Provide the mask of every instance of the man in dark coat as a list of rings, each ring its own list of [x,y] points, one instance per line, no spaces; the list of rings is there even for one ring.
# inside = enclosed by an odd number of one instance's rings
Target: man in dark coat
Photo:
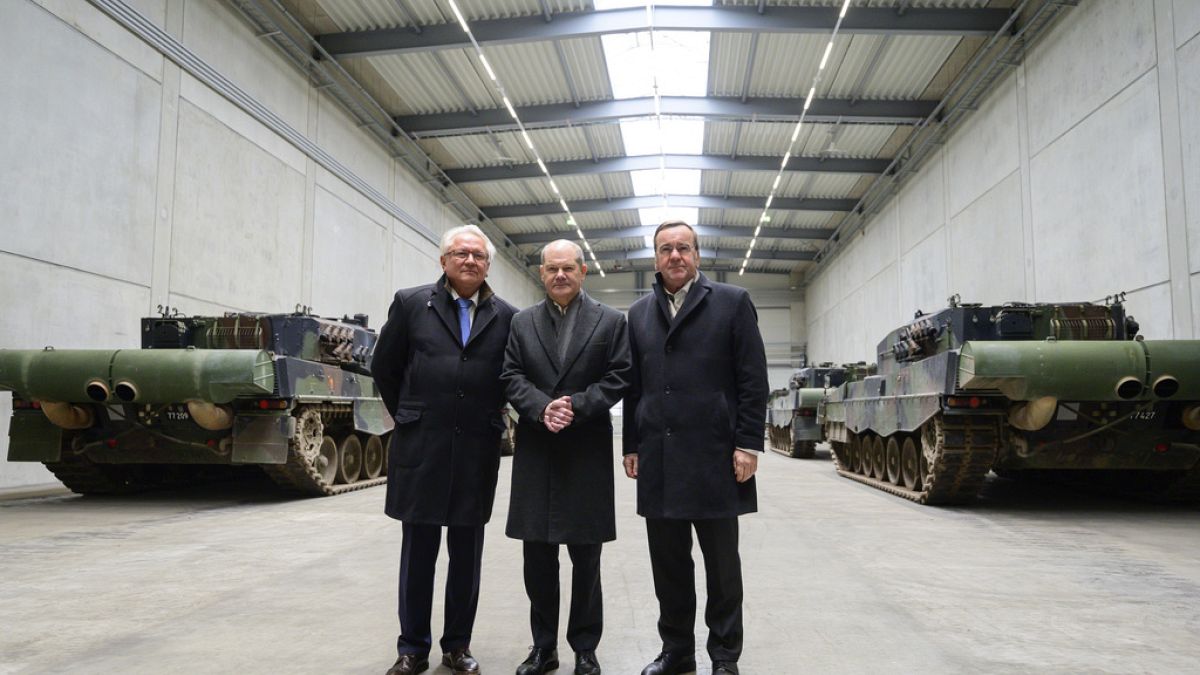
[[[630,360],[625,316],[589,297],[581,288],[587,269],[579,245],[560,239],[543,248],[541,274],[548,299],[518,313],[512,322],[502,374],[509,400],[520,415],[513,462],[512,485],[506,535],[523,540],[525,588],[531,603],[532,650],[516,675],[537,675],[558,668],[557,647],[559,603],[559,545],[566,544],[573,567],[567,639],[575,653],[575,675],[598,675],[601,671],[594,653],[603,631],[600,562],[602,543],[615,539],[612,426],[609,411],[628,387]]]
[[[660,607],[659,630],[663,645],[660,655],[642,671],[644,675],[669,675],[696,670],[694,626],[696,603],[691,531],[695,529],[705,563],[708,590],[705,617],[709,632],[707,648],[713,662],[713,673],[736,673],[743,642],[741,565],[738,553],[738,515],[757,511],[754,475],[763,444],[766,405],[769,392],[765,354],[754,306],[745,289],[711,281],[698,272],[699,246],[694,230],[683,221],[666,221],[654,232],[656,275],[652,293],[637,300],[629,310],[630,343],[633,360],[632,385],[624,404],[623,452],[626,475],[637,480],[637,510],[645,518],[655,591]]]
[[[386,514],[403,522],[398,601],[401,630],[397,643],[399,657],[387,675],[414,675],[427,669],[432,640],[430,627],[435,567],[443,526],[446,530],[449,565],[445,596],[445,624],[440,642],[444,664],[456,674],[479,673],[479,666],[468,650],[478,602],[484,526],[490,519],[498,473],[504,395],[500,372],[514,308],[494,294],[485,281],[495,248],[479,228],[469,225],[450,229],[442,238],[440,259],[444,274],[436,283],[398,291],[376,346],[371,368],[382,397],[395,422],[389,450]]]

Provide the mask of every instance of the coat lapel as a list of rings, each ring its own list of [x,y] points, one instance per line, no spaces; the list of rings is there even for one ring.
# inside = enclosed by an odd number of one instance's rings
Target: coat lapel
[[[597,326],[602,314],[597,302],[593,300],[581,290],[580,303],[572,334],[560,372],[560,377],[567,372],[589,341]]]
[[[558,354],[555,329],[547,312],[552,311],[558,311],[550,307],[549,301],[543,300],[535,309],[533,313],[533,322],[535,333],[545,352],[548,360],[557,375],[562,369]]]
[[[461,346],[461,340],[457,315],[457,308],[445,286],[447,279],[443,275],[434,286],[427,304],[441,320],[452,338]]]
[[[485,300],[481,301],[475,312],[471,327],[471,333],[465,348],[482,333],[495,317],[497,312],[491,295]]]

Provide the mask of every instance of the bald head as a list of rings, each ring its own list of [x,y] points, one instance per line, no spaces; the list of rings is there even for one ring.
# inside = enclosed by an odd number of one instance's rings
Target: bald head
[[[541,277],[548,297],[561,306],[567,306],[580,291],[587,268],[583,261],[583,252],[580,246],[568,240],[560,239],[547,244],[541,251]]]

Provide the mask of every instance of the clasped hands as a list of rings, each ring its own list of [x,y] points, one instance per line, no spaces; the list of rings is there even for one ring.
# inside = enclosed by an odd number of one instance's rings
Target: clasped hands
[[[563,396],[550,402],[543,411],[542,420],[547,429],[553,433],[558,433],[572,423],[574,415],[570,396]]]

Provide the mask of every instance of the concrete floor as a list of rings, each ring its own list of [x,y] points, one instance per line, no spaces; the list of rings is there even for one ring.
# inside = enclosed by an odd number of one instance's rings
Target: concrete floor
[[[760,465],[760,513],[741,519],[747,637],[742,664],[745,673],[1012,672],[1197,672],[1200,660],[1200,511],[1075,495],[995,480],[975,507],[935,509],[917,506],[837,477],[828,460],[804,461],[768,454]],[[382,488],[327,499],[282,499],[252,486],[227,487],[111,500],[57,496],[0,501],[0,673],[383,673],[394,658],[396,573],[400,526],[382,515]],[[603,562],[607,624],[599,656],[607,674],[636,673],[659,649],[643,525],[634,513],[632,481],[618,478],[618,541],[606,547]],[[506,460],[487,542],[482,595],[473,650],[488,674],[513,672],[530,645],[518,543],[502,536],[511,463]],[[706,654],[700,651],[700,673],[710,672]]]

